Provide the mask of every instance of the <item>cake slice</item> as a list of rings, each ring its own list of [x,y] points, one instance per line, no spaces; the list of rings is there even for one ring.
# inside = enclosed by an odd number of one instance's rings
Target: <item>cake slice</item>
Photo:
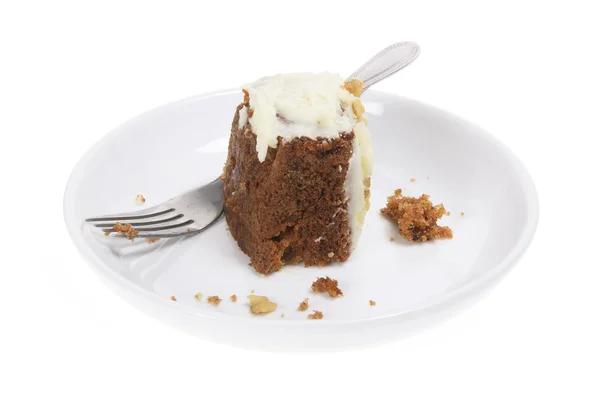
[[[264,78],[243,87],[244,100],[237,108],[233,119],[227,159],[223,175],[224,185],[225,216],[231,233],[241,250],[250,257],[250,264],[258,273],[265,274],[281,269],[284,265],[303,262],[307,266],[323,266],[333,261],[346,261],[357,244],[369,203],[369,188],[373,160],[370,135],[360,97],[363,83],[355,80],[346,83],[338,74],[324,73],[317,74],[301,73],[297,74],[281,74]]]

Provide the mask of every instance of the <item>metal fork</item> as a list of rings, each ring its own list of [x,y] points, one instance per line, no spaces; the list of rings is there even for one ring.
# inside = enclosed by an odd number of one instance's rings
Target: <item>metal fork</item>
[[[206,185],[189,191],[173,198],[157,206],[148,208],[141,211],[89,218],[85,220],[106,234],[118,232],[113,228],[117,222],[130,224],[137,233],[134,238],[169,238],[198,233],[208,228],[218,220],[223,212],[223,183],[219,178]]]
[[[193,190],[173,198],[160,205],[138,212],[134,212],[89,218],[85,220],[106,234],[117,232],[114,227],[117,222],[130,224],[137,231],[136,238],[170,238],[198,233],[206,229],[216,222],[223,213],[223,184],[219,178],[207,185]],[[347,80],[358,79],[365,84],[364,89],[390,76],[414,61],[420,53],[420,47],[415,42],[401,42],[392,45],[378,53],[351,75]]]

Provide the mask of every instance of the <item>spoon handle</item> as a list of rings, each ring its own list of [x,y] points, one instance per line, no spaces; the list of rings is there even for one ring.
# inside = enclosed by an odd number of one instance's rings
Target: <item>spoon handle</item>
[[[347,80],[358,79],[364,83],[364,90],[376,83],[390,76],[411,63],[420,55],[420,48],[418,44],[413,42],[399,42],[388,47],[377,54],[368,61],[349,77]]]

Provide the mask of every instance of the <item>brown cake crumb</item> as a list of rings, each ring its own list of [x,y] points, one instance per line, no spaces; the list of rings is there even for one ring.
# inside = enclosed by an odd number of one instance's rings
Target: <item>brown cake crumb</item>
[[[308,319],[318,320],[323,319],[323,314],[322,312],[317,310],[313,310],[313,313],[308,315]]]
[[[137,236],[139,232],[138,231],[134,229],[132,225],[128,223],[122,224],[118,222],[114,225],[113,229],[118,232],[121,233],[127,238],[133,241],[133,239]]]
[[[187,228],[186,231],[187,232],[191,232],[191,228]]]
[[[170,299],[173,301],[177,301],[176,297],[175,296],[171,296]]]
[[[393,241],[396,239],[394,237],[390,237],[389,240],[389,241]]]
[[[327,276],[324,278],[320,277],[314,282],[313,282],[311,287],[313,292],[320,293],[326,292],[332,297],[336,297],[343,296],[343,292],[338,286],[338,281]]]
[[[461,212],[460,215],[463,216],[466,214],[463,212]]]
[[[105,237],[106,236],[109,236],[110,234],[110,232],[104,232]]]
[[[416,182],[416,179],[415,178],[410,178],[410,182],[414,182],[412,183]]]
[[[230,301],[235,302],[237,301],[237,296],[234,294],[230,296]]]
[[[284,313],[282,313],[280,317],[283,318],[284,318]]]
[[[147,242],[150,244],[154,243],[160,240],[160,238],[149,238],[148,237]]]
[[[198,300],[202,300],[203,296],[204,295],[200,292],[197,293],[193,296]]]
[[[371,306],[376,306],[376,302],[372,300],[369,300],[370,307]]]
[[[381,209],[382,214],[398,222],[400,235],[410,241],[425,241],[439,239],[451,239],[453,236],[452,231],[448,226],[437,226],[437,220],[446,214],[446,211],[443,204],[434,206],[429,199],[429,195],[423,193],[419,198],[405,197],[402,196],[402,190],[397,189],[392,196],[388,197],[386,208]]]
[[[250,302],[250,311],[254,314],[264,314],[272,312],[277,309],[277,304],[270,301],[266,296],[249,295],[248,298]]]
[[[306,311],[308,309],[309,305],[308,300],[310,299],[306,298],[299,304],[298,309],[298,311]]]
[[[142,194],[137,194],[135,200],[138,205],[144,204],[146,200]]]
[[[207,302],[216,306],[217,305],[219,305],[222,300],[219,296],[215,295],[216,296],[210,296],[207,298]]]
[[[364,83],[361,81],[357,79],[352,79],[352,80],[345,82],[343,86],[346,90],[352,94],[357,97],[360,97],[363,91]]]

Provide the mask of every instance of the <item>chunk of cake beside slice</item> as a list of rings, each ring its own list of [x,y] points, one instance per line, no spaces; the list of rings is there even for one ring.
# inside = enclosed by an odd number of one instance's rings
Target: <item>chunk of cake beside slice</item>
[[[362,83],[358,81],[344,82],[340,75],[328,73],[301,73],[297,74],[282,74],[264,78],[243,87],[244,101],[237,107],[232,125],[227,159],[223,175],[224,185],[225,216],[231,233],[242,251],[250,257],[250,264],[259,273],[266,274],[281,269],[284,265],[303,262],[307,266],[322,266],[334,261],[346,261],[357,244],[369,203],[370,179],[373,161],[371,141],[363,106],[359,99],[362,91]]]

